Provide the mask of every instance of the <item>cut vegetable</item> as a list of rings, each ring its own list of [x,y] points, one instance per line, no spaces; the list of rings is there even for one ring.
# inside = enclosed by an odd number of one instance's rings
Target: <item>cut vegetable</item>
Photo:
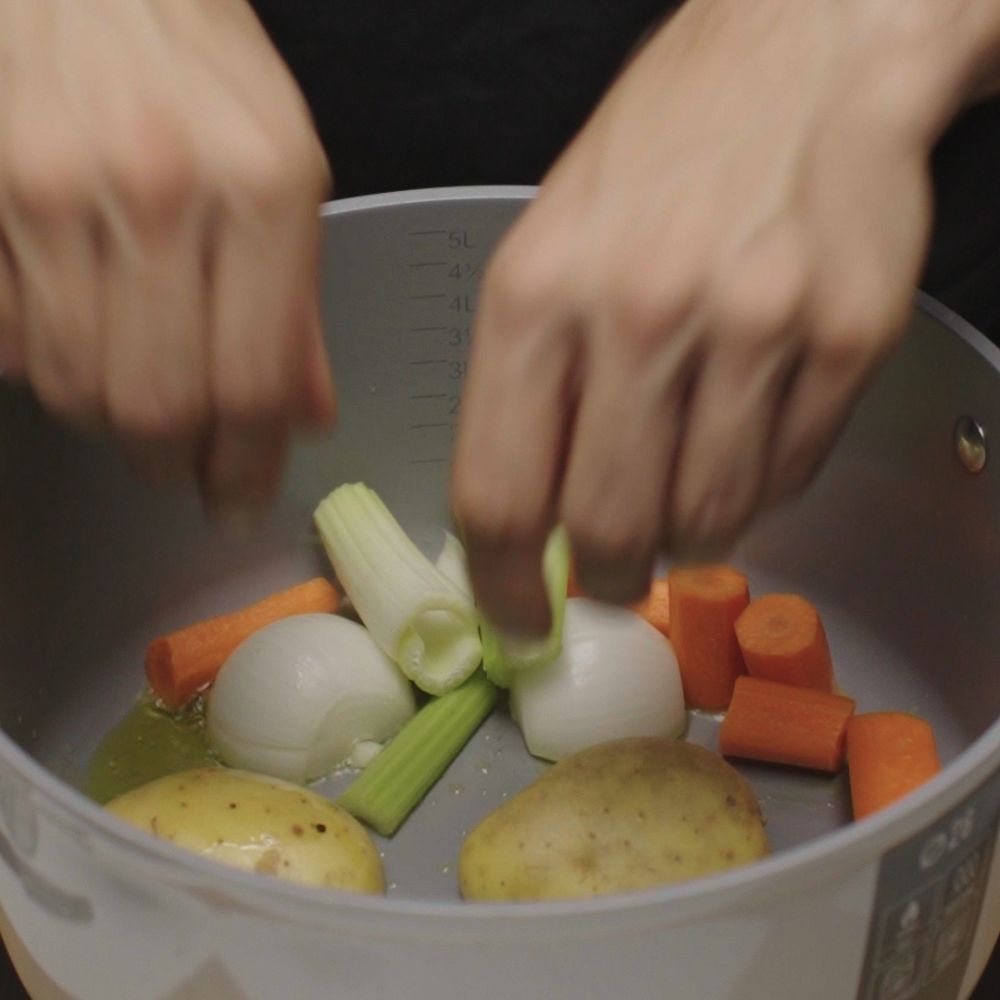
[[[711,711],[725,710],[729,704],[736,678],[746,672],[733,624],[750,602],[746,576],[728,566],[675,567],[668,575],[670,633],[681,674],[687,705]]]
[[[644,736],[673,738],[682,734],[686,721],[683,692],[674,652],[669,641],[633,611],[577,597],[567,601],[562,652],[549,666],[513,674],[510,705],[531,754],[555,761],[591,745],[614,739]]]
[[[441,694],[458,686],[475,671],[482,659],[478,614],[470,598],[418,550],[374,491],[361,483],[340,486],[318,505],[314,516],[322,541],[342,586],[376,642],[416,685],[430,694]]]
[[[839,771],[844,762],[847,727],[855,707],[854,700],[841,695],[745,676],[737,679],[731,703],[720,730],[720,751],[725,755],[833,772]]]
[[[228,656],[251,634],[274,621],[297,614],[337,611],[342,596],[327,579],[316,578],[272,595],[243,609],[203,621],[155,639],[148,648],[145,659],[145,669],[151,688],[164,707],[173,710],[181,708],[199,692],[212,683]]]
[[[477,672],[460,687],[427,703],[389,745],[385,747],[338,800],[339,805],[383,835],[391,836],[443,773],[468,740],[493,709],[497,699],[497,689],[481,672]]]
[[[716,753],[684,741],[644,738],[603,742],[562,760],[479,822],[464,840],[458,859],[459,888],[465,899],[502,901],[580,898],[627,892],[698,877],[753,861],[767,855],[769,848],[760,808],[750,783]],[[543,989],[534,992],[510,990],[512,997],[547,998],[550,994]],[[648,997],[676,997],[674,990],[652,988],[641,994]],[[582,996],[615,998],[618,994],[609,987]]]
[[[646,597],[632,606],[634,611],[666,637],[670,637],[670,622],[669,585],[666,577],[654,579],[651,583],[649,591]]]
[[[548,539],[543,553],[542,573],[550,605],[551,624],[548,636],[538,640],[527,640],[514,646],[509,640],[503,640],[484,618],[481,624],[484,670],[491,681],[501,687],[508,688],[516,672],[539,669],[550,663],[560,654],[569,577],[570,551],[569,539],[565,529],[560,526],[553,530]]]
[[[469,578],[467,562],[465,551],[461,541],[450,532],[445,531],[445,539],[435,564],[438,569],[464,594],[472,601],[473,595],[473,589]]]
[[[385,885],[380,855],[367,830],[344,810],[314,792],[271,778],[227,768],[189,770],[160,778],[109,802],[106,809],[121,819],[157,837],[222,864],[303,884],[358,892],[381,893]],[[231,997],[237,994],[228,988],[197,990],[197,996]]]
[[[855,819],[861,819],[893,803],[933,777],[941,768],[933,731],[929,723],[911,714],[896,712],[878,712],[857,715],[850,722],[847,735],[847,749],[853,813]]]
[[[417,711],[412,686],[361,625],[343,617],[331,615],[301,615],[275,622],[246,639],[225,662],[208,697],[206,713],[207,732],[212,746],[227,765],[299,783],[327,775],[351,758],[356,744],[363,741],[383,742],[393,737]]]
[[[797,594],[770,594],[752,600],[735,622],[735,631],[747,670],[751,676],[831,692],[833,688],[833,674],[831,656],[824,628],[818,611],[813,604]]]

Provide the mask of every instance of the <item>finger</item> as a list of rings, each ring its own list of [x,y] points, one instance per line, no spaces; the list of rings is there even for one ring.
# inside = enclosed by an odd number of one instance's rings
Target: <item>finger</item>
[[[452,479],[453,506],[465,536],[470,574],[478,599],[492,623],[512,637],[543,634],[549,627],[549,606],[540,571],[542,548],[553,521],[557,485],[572,406],[571,382],[574,360],[574,337],[568,327],[559,327],[557,317],[548,311],[515,312],[519,291],[515,280],[513,296],[484,291],[463,404]]]
[[[330,360],[317,301],[307,310],[306,335],[303,356],[303,368],[295,401],[294,422],[308,429],[324,432],[332,428],[336,420],[337,406]]]
[[[93,220],[77,213],[77,206],[50,202],[43,212],[39,204],[17,213],[13,226],[21,311],[20,331],[13,334],[14,362],[22,367],[40,401],[51,412],[85,427],[98,428],[104,420],[104,401],[101,371],[103,360],[103,306],[99,282],[99,249]]]
[[[760,505],[774,427],[788,381],[802,348],[805,303],[809,286],[809,261],[799,232],[790,220],[778,219],[733,253],[710,290],[706,307],[706,357],[690,400],[666,520],[667,546],[675,553],[699,558],[716,557],[730,547]]]
[[[793,381],[788,387],[775,428],[763,502],[771,506],[802,491],[819,471],[873,373],[901,337],[912,310],[909,284],[891,281],[877,260],[865,259],[863,250],[870,244],[860,239],[855,241],[859,251],[852,257],[826,255],[827,268],[812,287],[801,311],[804,351]]]
[[[215,521],[224,528],[238,532],[246,532],[258,526],[278,489],[289,438],[288,424],[275,418],[240,420],[229,418],[213,426],[206,449],[200,483],[204,505]]]
[[[149,150],[119,157],[109,211],[113,228],[106,268],[107,334],[106,393],[109,419],[137,476],[156,488],[192,479],[205,436],[209,417],[207,383],[207,300],[203,245],[204,219],[193,198],[193,181],[183,156],[176,150]]]
[[[211,395],[214,407],[214,428],[200,479],[206,503],[217,515],[233,522],[259,518],[276,492],[290,424],[295,415],[300,384],[309,356],[309,326],[301,321],[314,304],[319,222],[308,191],[303,196],[270,153],[258,151],[259,161],[242,164],[245,193],[240,202],[234,196],[222,210],[212,270],[211,335]]]
[[[103,346],[102,302],[97,283],[101,233],[98,213],[92,196],[98,170],[95,154],[77,119],[66,119],[63,98],[52,89],[51,76],[36,62],[25,66],[24,87],[15,89],[5,103],[2,124],[0,168],[3,195],[3,249],[0,266],[15,278],[19,314],[17,350],[36,395],[50,412],[85,425],[100,424],[103,412],[101,369]]]
[[[859,361],[852,362],[813,354],[802,361],[782,403],[780,419],[776,421],[768,470],[761,498],[763,505],[771,506],[799,493],[809,485],[834,445],[866,383],[866,366]]]
[[[596,336],[587,339],[595,351],[588,361],[561,499],[561,516],[569,532],[579,580],[585,592],[597,598],[620,603],[635,601],[646,593],[661,537],[662,516],[678,438],[679,419],[693,362],[693,337],[689,330],[680,330],[666,350],[668,356],[651,359],[629,350],[626,336]]]
[[[2,232],[0,230],[0,378],[15,379],[23,373],[24,367],[18,287],[15,275],[13,258]]]
[[[729,547],[757,510],[768,461],[769,446],[783,390],[794,362],[792,351],[778,347],[760,357],[733,350],[714,350],[704,364],[690,400],[666,520],[666,545],[675,554],[717,555]]]

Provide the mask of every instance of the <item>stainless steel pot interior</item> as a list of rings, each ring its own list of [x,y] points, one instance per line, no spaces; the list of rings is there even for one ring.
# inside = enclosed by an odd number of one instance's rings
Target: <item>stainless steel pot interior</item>
[[[338,481],[363,479],[378,489],[422,547],[434,553],[448,519],[446,487],[450,442],[459,407],[476,286],[488,250],[531,194],[527,189],[460,189],[357,200],[328,209],[324,301],[341,398],[341,425],[333,440],[297,446],[279,509],[267,533],[250,541],[225,539],[207,529],[190,495],[152,495],[133,483],[113,451],[46,421],[25,394],[0,386],[0,725],[0,763],[25,775],[42,795],[59,801],[91,832],[95,813],[73,790],[101,735],[130,708],[143,684],[142,654],[150,637],[326,569],[309,521],[314,504]],[[996,682],[996,651],[1000,644],[1000,468],[995,459],[973,474],[956,457],[955,422],[969,416],[985,429],[988,446],[1000,432],[1000,352],[934,303],[921,298],[905,343],[869,389],[829,464],[802,500],[764,519],[733,554],[757,593],[790,588],[812,597],[824,612],[841,687],[858,697],[859,710],[905,709],[930,719],[949,767],[933,788],[868,828],[846,828],[850,807],[845,780],[742,764],[760,797],[777,857],[726,880],[729,884],[774,878],[802,844],[831,853],[889,841],[920,822],[915,812],[973,772],[1000,765],[1000,686]],[[397,836],[383,845],[392,898],[411,901],[456,900],[454,862],[463,834],[485,813],[541,772],[504,712],[497,712]],[[693,717],[690,738],[715,747],[717,720]],[[292,900],[302,893],[260,880],[259,890]],[[176,866],[193,863],[163,844],[153,851]],[[698,893],[689,888],[661,890],[658,899]],[[217,878],[246,883],[247,877],[220,871]]]

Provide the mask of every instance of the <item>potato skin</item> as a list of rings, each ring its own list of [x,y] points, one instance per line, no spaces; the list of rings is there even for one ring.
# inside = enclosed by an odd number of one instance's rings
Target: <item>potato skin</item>
[[[459,857],[459,883],[464,898],[475,900],[530,900],[578,898],[637,890],[720,871],[763,857],[769,850],[759,806],[750,784],[719,755],[693,744],[661,738],[632,738],[595,745],[562,760],[478,824],[464,841]]]
[[[110,801],[105,807],[119,817],[156,836],[225,864],[304,884],[367,893],[382,893],[386,885],[379,853],[364,827],[343,809],[328,800],[294,784],[242,771],[219,768],[203,768],[175,774],[151,782]]]

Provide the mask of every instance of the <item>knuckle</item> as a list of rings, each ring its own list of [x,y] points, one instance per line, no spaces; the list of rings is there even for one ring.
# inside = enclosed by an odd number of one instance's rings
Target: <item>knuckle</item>
[[[505,243],[489,266],[483,284],[483,301],[493,308],[499,309],[516,330],[523,321],[536,318],[540,312],[549,310],[562,298],[564,257],[562,247],[549,241],[515,238]]]
[[[12,144],[7,156],[6,181],[10,198],[20,212],[35,221],[59,222],[75,215],[86,202],[93,189],[94,172],[90,158],[79,143],[67,137],[38,130],[19,137]]]
[[[742,347],[752,353],[769,350],[789,332],[801,308],[807,287],[804,272],[785,271],[773,275],[767,282],[735,278],[722,283],[716,300],[715,319],[718,329],[734,337],[737,347]]]
[[[826,311],[822,317],[817,317],[813,327],[810,346],[815,354],[825,362],[838,367],[851,367],[863,365],[882,351],[895,338],[897,324],[893,315],[882,307],[859,299],[852,299]]]
[[[562,519],[566,527],[573,550],[582,561],[597,565],[614,564],[633,565],[650,559],[655,551],[657,543],[656,533],[635,519],[610,512],[606,504],[599,504],[585,509],[578,504],[565,504]]]
[[[623,341],[641,351],[646,351],[660,344],[685,322],[692,311],[697,293],[697,286],[695,280],[675,271],[672,275],[667,266],[651,273],[648,268],[638,267],[627,272],[616,275],[604,294],[615,327]]]
[[[109,419],[119,432],[131,439],[150,442],[164,442],[183,439],[193,434],[206,422],[206,407],[196,395],[170,394],[163,391],[151,393],[148,386],[138,383],[131,383],[108,397]]]
[[[303,179],[308,172],[301,157],[290,155],[263,132],[249,132],[234,147],[230,154],[234,157],[231,174],[241,194],[260,212],[270,214],[284,209],[290,201],[303,193]]]
[[[751,521],[753,504],[750,497],[744,491],[726,491],[710,490],[706,493],[675,499],[670,519],[669,546],[675,555],[684,555],[699,559],[714,559],[724,557],[742,530]]]
[[[286,409],[287,395],[283,385],[278,379],[229,379],[215,390],[215,409],[223,421],[236,426],[249,427],[276,422],[281,419]]]
[[[124,144],[111,158],[106,168],[117,196],[128,217],[142,224],[151,223],[164,224],[176,219],[192,201],[197,189],[197,168],[191,155],[181,146]]]
[[[493,489],[480,477],[472,478],[458,476],[454,482],[452,492],[454,509],[459,522],[470,537],[475,539],[480,546],[497,550],[515,547],[524,547],[541,544],[547,534],[548,526],[547,513],[543,507],[521,497],[519,503],[502,495],[500,491]]]

